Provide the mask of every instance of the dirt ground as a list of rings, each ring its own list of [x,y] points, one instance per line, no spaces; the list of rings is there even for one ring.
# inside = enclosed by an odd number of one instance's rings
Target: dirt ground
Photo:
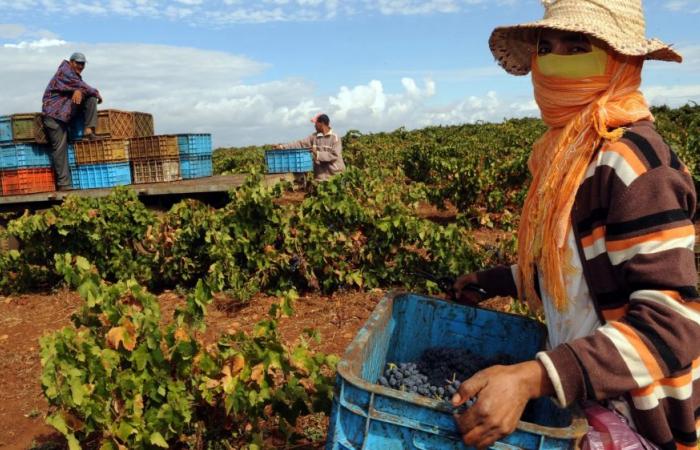
[[[39,379],[41,371],[39,352],[39,337],[70,324],[70,317],[80,306],[81,300],[76,293],[64,290],[44,295],[25,295],[0,298],[0,386],[0,449],[58,448],[64,442],[55,431],[43,422],[48,405],[42,394]],[[312,294],[300,298],[295,306],[295,316],[281,320],[280,328],[284,341],[291,344],[308,328],[315,328],[320,332],[322,340],[315,348],[326,353],[343,354],[344,350],[369,316],[385,292],[376,290],[371,292],[349,292],[326,297]],[[235,311],[231,311],[225,296],[218,296],[208,313],[206,339],[211,340],[228,330],[249,330],[254,323],[264,318],[275,298],[260,295],[256,297],[248,304]],[[163,316],[167,318],[182,301],[181,297],[171,291],[159,295]],[[508,302],[504,298],[489,302],[492,309],[506,310]]]

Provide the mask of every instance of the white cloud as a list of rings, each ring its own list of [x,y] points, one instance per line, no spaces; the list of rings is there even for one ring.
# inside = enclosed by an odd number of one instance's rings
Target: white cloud
[[[284,21],[312,21],[325,20],[341,15],[373,14],[392,15],[440,14],[460,12],[475,7],[483,8],[515,3],[520,0],[351,0],[347,1],[333,0],[263,0],[256,2],[237,0],[177,0],[169,2],[165,0],[99,0],[85,1],[53,0],[0,0],[0,11],[6,14],[33,11],[50,15],[59,13],[63,15],[94,15],[98,16],[117,15],[129,17],[141,16],[151,18],[165,18],[178,21],[183,20],[203,26]]]
[[[0,23],[0,39],[8,39],[13,40],[25,38],[31,38],[54,39],[58,37],[57,35],[47,30],[39,29],[41,30],[33,30],[27,29],[24,25],[11,23],[6,23],[4,24]]]
[[[19,38],[26,32],[26,28],[24,26],[17,24],[0,24],[0,38],[9,39],[15,39]]]
[[[9,43],[3,44],[3,48],[28,49],[45,49],[53,47],[60,47],[65,45],[66,41],[61,40],[57,39],[42,39],[35,41],[23,41],[16,44]]]
[[[170,46],[139,44],[80,44],[70,43],[40,44],[41,40],[0,47],[0,85],[12,87],[12,95],[5,96],[0,104],[0,115],[40,110],[44,88],[60,62],[74,51],[84,51],[88,60],[83,79],[100,90],[105,102],[101,107],[149,112],[154,115],[157,133],[211,132],[216,145],[239,145],[272,143],[300,138],[313,130],[308,119],[318,112],[328,113],[339,133],[355,128],[367,132],[392,130],[403,126],[410,129],[429,125],[454,124],[478,121],[499,121],[506,117],[537,116],[538,110],[528,91],[520,98],[501,95],[494,91],[443,104],[437,102],[438,85],[430,79],[402,78],[400,87],[390,90],[379,78],[354,86],[340,86],[334,95],[320,95],[313,83],[303,79],[286,79],[255,83],[248,81],[263,74],[270,67],[262,62],[224,52]],[[681,104],[691,99],[700,100],[700,85],[671,87],[657,85],[646,88],[645,92],[653,103]]]
[[[671,0],[669,1],[665,1],[664,7],[671,11],[678,12],[695,14],[700,13],[700,3],[696,0]]]
[[[648,86],[642,89],[646,98],[651,104],[658,105],[668,105],[674,107],[680,106],[691,101],[700,103],[700,83],[693,85],[684,85],[676,86],[656,85]]]

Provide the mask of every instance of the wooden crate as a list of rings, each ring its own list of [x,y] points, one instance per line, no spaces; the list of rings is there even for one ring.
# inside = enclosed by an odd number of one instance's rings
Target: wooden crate
[[[134,118],[131,112],[116,110],[103,110],[98,112],[98,120],[96,134],[102,137],[114,139],[128,139],[135,136],[134,127]]]
[[[48,144],[47,136],[45,132],[41,113],[25,113],[23,114],[15,114],[11,116],[13,141],[18,142],[33,142],[41,144]]]
[[[163,160],[139,160],[131,162],[133,181],[134,184],[150,183],[167,182],[180,180],[180,162],[176,157]]]
[[[154,122],[153,117],[150,113],[136,112],[132,112],[133,119],[134,123],[134,137],[147,137],[155,135],[154,128]]]
[[[160,135],[162,136],[143,137],[130,139],[129,152],[130,156],[130,160],[134,161],[141,160],[154,160],[179,159],[179,152],[177,136],[171,135]]]
[[[103,139],[94,141],[86,140],[75,142],[74,147],[76,164],[80,165],[109,162],[124,162],[129,160],[129,141],[125,139]]]

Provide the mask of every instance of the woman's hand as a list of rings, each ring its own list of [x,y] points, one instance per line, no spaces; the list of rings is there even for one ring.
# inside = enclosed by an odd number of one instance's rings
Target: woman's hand
[[[466,288],[470,285],[478,286],[478,280],[475,272],[460,277],[456,280],[453,287],[454,291],[455,301],[460,304],[474,306],[476,305],[485,299],[477,290]]]
[[[554,390],[543,365],[537,361],[529,361],[524,363],[508,366],[494,366],[481,371],[462,384],[452,400],[453,406],[458,407],[472,398],[476,398],[476,402],[461,415],[455,415],[455,419],[465,444],[479,448],[485,448],[514,431],[529,400],[540,397],[553,394]]]

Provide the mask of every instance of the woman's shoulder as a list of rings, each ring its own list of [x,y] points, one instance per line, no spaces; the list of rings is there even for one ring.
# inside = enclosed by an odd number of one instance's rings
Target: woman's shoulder
[[[653,122],[648,120],[642,120],[624,127],[624,133],[619,141],[612,143],[608,142],[604,147],[605,150],[620,153],[627,162],[635,167],[637,172],[642,171],[646,172],[664,166],[679,170],[684,170],[684,166],[676,154],[657,131]]]

